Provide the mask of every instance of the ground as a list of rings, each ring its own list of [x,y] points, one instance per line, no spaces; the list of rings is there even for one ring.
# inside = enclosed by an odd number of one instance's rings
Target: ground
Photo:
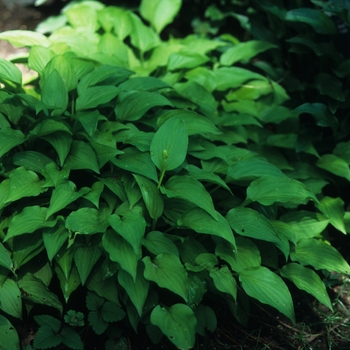
[[[267,306],[257,303],[252,307],[248,327],[243,327],[227,312],[227,308],[223,304],[222,311],[218,313],[218,326],[216,332],[198,340],[196,349],[246,349],[251,350],[270,349],[283,350],[292,349],[305,350],[350,349],[350,283],[348,277],[333,274],[328,279],[331,298],[334,311],[331,311],[303,293],[293,292],[296,315],[297,325],[292,325],[290,321]],[[35,29],[38,23],[51,14],[54,9],[50,8],[43,8],[39,10],[33,7],[26,8],[15,6],[11,11],[5,7],[2,1],[0,0],[0,32],[8,30],[23,29]],[[168,344],[164,343],[154,346],[148,344],[132,335],[130,335],[125,348],[138,350],[147,349],[168,349]],[[0,57],[8,58],[19,52],[4,41],[0,41]],[[337,236],[332,244],[342,252],[349,262],[349,238],[345,244]],[[18,329],[24,344],[26,340],[31,340],[33,336],[30,332],[31,326],[23,327]],[[92,346],[91,348],[97,349],[100,347]]]

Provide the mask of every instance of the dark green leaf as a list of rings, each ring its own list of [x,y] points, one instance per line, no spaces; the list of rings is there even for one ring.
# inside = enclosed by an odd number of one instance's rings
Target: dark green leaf
[[[119,94],[118,104],[115,109],[115,113],[118,120],[123,121],[135,121],[140,119],[148,111],[152,108],[158,106],[169,106],[173,107],[173,105],[167,98],[156,92],[140,91],[132,91],[130,92],[124,92]]]
[[[0,129],[0,156],[1,157],[13,148],[21,144],[25,141],[25,137],[23,133],[19,130],[15,130],[8,128],[4,129]]]
[[[139,175],[133,174],[134,177],[140,189],[142,196],[144,202],[149,213],[150,217],[156,221],[160,218],[163,212],[164,206],[163,200],[162,196],[154,183],[150,180],[144,177]]]
[[[178,349],[189,349],[193,348],[195,341],[196,318],[192,310],[189,306],[182,304],[175,304],[168,308],[162,307],[158,305],[152,311],[150,318],[151,324],[158,326],[161,330]]]
[[[301,22],[306,23],[313,27],[316,32],[322,34],[335,34],[337,31],[336,27],[332,20],[325,14],[319,10],[308,8],[296,8],[287,12],[285,16],[285,20],[293,22]]]
[[[102,245],[109,255],[110,259],[115,262],[119,263],[122,269],[129,273],[132,277],[135,282],[137,273],[137,268],[138,262],[141,256],[141,253],[135,254],[134,250],[130,244],[115,232],[111,230],[104,233],[102,240]]]
[[[192,229],[198,233],[209,234],[220,237],[224,239],[235,247],[235,239],[232,231],[227,221],[220,213],[216,212],[216,219],[215,219],[202,209],[197,208],[188,212],[182,217],[181,222],[182,225]]]
[[[22,211],[22,212],[13,217],[11,222],[6,236],[4,240],[5,241],[12,237],[31,233],[39,229],[47,227],[53,227],[56,222],[54,221],[47,221],[46,218],[47,208],[42,208],[38,206],[26,206]]]
[[[65,162],[65,165],[72,170],[87,169],[91,170],[99,174],[100,173],[97,159],[96,155],[94,151],[89,144],[82,141],[73,141],[69,154]]]

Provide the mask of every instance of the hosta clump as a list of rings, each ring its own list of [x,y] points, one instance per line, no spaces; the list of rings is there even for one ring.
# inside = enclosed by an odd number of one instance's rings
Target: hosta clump
[[[0,186],[1,225],[0,264],[2,312],[21,320],[23,303],[29,313],[33,305],[42,304],[62,315],[78,287],[83,286],[87,289],[85,316],[96,334],[107,334],[111,326],[120,328],[112,334],[121,334],[126,317],[135,331],[144,326],[153,342],[158,342],[164,334],[177,348],[188,349],[194,346],[197,333],[201,335],[216,328],[216,307],[208,297],[212,295],[225,301],[236,319],[243,324],[247,322],[249,297],[272,306],[295,322],[292,298],[285,280],[289,280],[330,308],[331,303],[317,269],[349,273],[350,267],[336,250],[324,241],[323,233],[329,224],[345,232],[343,203],[340,199],[325,196],[322,191],[327,182],[317,160],[317,152],[311,144],[297,154],[293,151],[296,138],[290,132],[299,126],[298,113],[282,105],[288,100],[288,94],[280,85],[251,70],[244,64],[261,52],[274,49],[274,45],[260,41],[239,43],[239,51],[231,41],[202,39],[191,35],[183,39],[160,40],[159,34],[177,13],[179,6],[162,8],[163,2],[152,1],[153,11],[147,13],[150,3],[144,0],[139,11],[152,26],[147,27],[135,13],[116,7],[107,7],[97,2],[88,2],[68,7],[62,15],[67,24],[47,37],[35,32],[18,31],[1,33],[0,38],[31,48],[26,63],[39,77],[23,85],[19,69],[11,62],[0,60],[1,99],[0,130],[1,181]],[[0,334],[14,349],[19,348],[17,335],[7,318],[1,316]],[[68,313],[64,319],[72,326],[77,319]],[[51,276],[57,277],[61,290],[55,290]],[[125,340],[111,337],[111,346]],[[46,318],[37,318],[41,328]],[[300,168],[298,164],[308,164],[308,168]]]

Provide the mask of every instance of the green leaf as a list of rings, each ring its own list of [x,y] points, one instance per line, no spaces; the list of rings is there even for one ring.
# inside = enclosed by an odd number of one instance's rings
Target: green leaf
[[[42,208],[38,206],[26,206],[22,211],[22,212],[14,216],[11,222],[6,236],[4,240],[5,241],[12,237],[31,233],[39,229],[47,227],[53,227],[56,222],[54,221],[47,221],[46,218],[47,208]]]
[[[102,240],[102,245],[109,255],[110,259],[111,260],[119,263],[122,269],[129,273],[132,277],[135,282],[137,273],[137,268],[138,262],[141,256],[141,253],[136,254],[130,244],[121,237],[114,231],[109,230],[104,233]]]
[[[62,339],[60,334],[55,331],[50,325],[40,326],[39,328],[34,339],[33,345],[37,348],[41,349],[45,349],[55,347],[62,343]]]
[[[151,324],[158,326],[161,330],[176,347],[183,350],[192,349],[195,343],[195,332],[197,320],[192,310],[189,306],[182,304],[175,304],[168,308],[162,307],[158,305],[153,309],[150,318]]]
[[[299,211],[292,211],[285,214],[281,216],[280,220],[288,223],[290,228],[293,232],[295,239],[292,240],[294,243],[298,241],[303,238],[312,238],[322,233],[327,226],[329,221],[326,217],[319,213],[309,211],[301,210]]]
[[[84,76],[78,84],[78,95],[82,95],[87,89],[93,86],[98,85],[97,87],[103,85],[117,85],[122,82],[128,79],[128,78],[133,72],[124,68],[107,65],[101,65],[90,72]]]
[[[23,265],[30,261],[40,253],[44,248],[42,240],[42,235],[40,231],[37,232],[26,235],[25,234],[25,238],[21,237],[14,237],[12,241],[12,245],[13,245],[12,249],[13,253],[12,259],[13,263],[13,270],[17,270]]]
[[[201,208],[211,215],[217,221],[218,215],[214,207],[212,199],[210,195],[202,184],[198,181],[188,176],[172,176],[167,182],[164,186],[160,187],[161,192],[169,198],[178,198],[183,199]]]
[[[59,161],[59,165],[62,167],[66,159],[66,158],[70,151],[72,143],[72,136],[69,134],[65,132],[55,132],[55,133],[41,137],[45,140],[51,144],[52,146],[56,151],[58,155]]]
[[[334,23],[330,18],[330,17],[325,14],[319,10],[308,8],[298,8],[288,11],[285,15],[284,20],[294,22],[302,22],[311,25],[315,31],[320,34],[334,34],[338,32]]]
[[[188,290],[188,280],[187,273],[179,258],[171,254],[165,253],[156,256],[152,261],[149,256],[144,257],[142,260],[145,266],[144,275],[145,279],[151,281],[155,282],[159,287],[167,289],[176,294],[180,296],[187,302]]]
[[[95,110],[90,112],[86,111],[78,113],[75,116],[79,121],[82,125],[84,129],[90,137],[94,136],[94,134],[97,129],[97,127],[98,121],[101,116],[97,109]]]
[[[9,278],[7,278],[4,283],[0,287],[0,309],[10,315],[17,318],[22,319],[22,303],[21,292],[16,282]]]
[[[99,3],[95,3],[94,6],[82,4],[76,4],[66,9],[65,14],[69,22],[74,28],[78,28],[91,33],[96,32],[99,28],[99,23],[97,19],[97,9],[103,8],[103,5]]]
[[[56,225],[51,228],[43,228],[43,240],[47,253],[48,257],[51,262],[65,242],[69,239],[69,231],[65,228],[65,224],[61,217],[59,218]]]
[[[300,289],[305,291],[312,295],[323,304],[333,311],[332,305],[326,289],[325,285],[317,274],[312,270],[295,263],[291,263],[282,267],[280,271],[282,277],[288,278],[290,280]]]
[[[141,247],[141,241],[144,235],[146,228],[146,222],[144,218],[141,213],[133,212],[131,211],[126,213],[121,218],[118,214],[113,214],[108,218],[108,222],[115,231],[121,236],[131,245],[133,249],[135,254],[139,254]]]
[[[9,177],[9,181],[8,194],[5,203],[6,204],[16,201],[24,197],[30,197],[37,196],[41,193],[46,191],[43,185],[43,183],[39,178],[36,173],[27,170],[23,167],[19,167],[12,171]]]
[[[135,90],[142,91],[154,91],[163,89],[168,88],[170,88],[170,85],[169,85],[160,79],[155,77],[149,76],[147,77],[134,77],[122,83],[118,86],[120,90],[125,91],[131,91]]]
[[[96,155],[94,151],[89,144],[82,141],[78,141],[74,140],[72,144],[69,154],[64,164],[69,168],[73,170],[89,169],[99,174],[100,173],[97,159]]]
[[[324,95],[329,96],[338,101],[343,102],[345,101],[345,99],[343,91],[343,86],[341,82],[337,78],[332,75],[325,73],[319,73],[315,78],[315,85],[318,90],[319,90],[320,94]]]
[[[219,258],[225,261],[229,264],[233,271],[240,272],[245,269],[251,267],[256,267],[261,265],[261,258],[259,250],[252,240],[244,237],[236,237],[236,251],[226,245],[220,244],[216,246],[215,253]]]
[[[45,285],[42,281],[33,276],[31,273],[28,273],[24,276],[18,281],[18,285],[22,292],[22,296],[27,299],[35,303],[47,306],[50,306],[57,309],[61,314],[63,309],[62,305],[57,296],[50,291]]]
[[[138,174],[142,175],[158,183],[158,178],[156,169],[153,162],[152,162],[150,154],[147,152],[141,152],[137,149],[133,147],[128,147],[123,150],[124,153],[118,156],[118,158],[112,159],[111,158],[111,162],[117,166],[125,170]]]
[[[178,249],[173,241],[163,233],[158,231],[150,231],[145,237],[142,241],[142,245],[145,246],[148,251],[155,255],[160,255],[158,254],[165,253],[172,254],[178,257],[179,257],[179,254]]]
[[[49,158],[43,154],[35,151],[25,151],[21,152],[18,152],[13,156],[13,160],[14,164],[21,166],[32,171],[41,173],[42,175],[45,171],[45,167],[49,164],[52,163],[53,165],[53,161]]]
[[[320,168],[327,170],[327,171],[344,178],[350,181],[350,171],[349,166],[346,161],[332,154],[325,154],[321,156],[321,157],[316,163],[316,165]]]
[[[108,103],[118,95],[120,91],[118,87],[107,85],[103,86],[95,86],[87,88],[79,93],[79,95],[76,101],[76,107],[77,111],[85,110],[94,108],[100,105]]]
[[[167,111],[161,115],[158,119],[158,124],[162,125],[165,121],[173,117],[177,117],[181,119],[184,123],[186,127],[188,135],[193,135],[209,133],[216,134],[221,134],[221,131],[207,118],[199,114],[189,110],[175,109],[177,110],[173,110]]]
[[[217,325],[217,321],[216,316],[212,308],[209,307],[202,304],[201,304],[194,310],[197,321],[196,329],[196,333],[200,334],[202,336],[206,336],[206,330],[210,330],[208,331],[213,332],[216,330]]]
[[[18,85],[22,85],[22,74],[18,67],[11,62],[3,58],[0,58],[0,80],[3,81],[9,81],[13,83]]]
[[[66,208],[67,205],[73,202],[82,196],[90,191],[90,189],[85,187],[80,189],[79,191],[76,191],[76,185],[70,181],[66,181],[68,182],[60,183],[52,192],[49,209],[48,207],[46,218],[49,218],[53,214],[57,212],[62,209]]]
[[[175,169],[183,163],[186,157],[188,144],[188,137],[185,125],[181,119],[177,117],[173,117],[165,122],[157,131],[153,138],[150,146],[151,158],[153,162],[161,172],[169,171]]]
[[[140,12],[143,18],[150,22],[153,28],[159,33],[161,32],[166,25],[170,24],[178,13],[181,7],[182,1],[183,0],[142,0],[140,7]]]
[[[266,42],[254,40],[252,40],[243,43],[239,43],[228,49],[220,57],[220,63],[225,66],[230,66],[235,63],[239,61],[245,61],[250,59],[254,57],[258,54],[262,52],[266,51],[270,49],[277,48],[277,46],[273,44]]]
[[[289,253],[289,242],[283,236],[281,237],[279,236],[277,231],[268,219],[263,215],[253,209],[241,207],[236,208],[232,209],[227,213],[226,218],[232,229],[239,235],[249,237],[274,243],[284,254],[287,260]]]
[[[79,334],[74,330],[71,328],[63,328],[60,334],[62,341],[63,344],[72,349],[78,350],[82,350],[84,349],[84,345],[81,339]]]
[[[148,51],[152,49],[160,44],[160,39],[158,34],[151,28],[143,24],[141,20],[137,15],[130,12],[129,15],[132,25],[131,37],[131,41],[132,45],[139,49],[143,53]]]
[[[139,264],[135,281],[132,278],[127,272],[121,269],[118,274],[118,281],[125,290],[128,296],[132,302],[141,318],[142,313],[145,302],[148,295],[149,289],[149,282],[144,278],[142,268]]]
[[[25,135],[19,130],[15,130],[8,128],[4,129],[0,129],[0,156],[1,157],[13,148],[21,144],[25,141]]]
[[[213,268],[209,273],[210,276],[213,280],[215,287],[220,291],[224,293],[226,293],[232,296],[235,301],[237,297],[237,290],[236,281],[231,272],[228,268],[227,266],[224,266],[219,269],[217,268]]]
[[[344,222],[344,213],[345,215],[344,203],[341,198],[337,197],[338,198],[333,198],[326,196],[315,206],[329,219],[330,224],[343,233],[346,234],[346,230]]]
[[[149,213],[150,217],[156,221],[160,218],[163,212],[164,208],[164,204],[162,196],[154,183],[150,180],[144,177],[139,175],[133,174],[134,177],[140,189],[142,196],[144,202]]]
[[[11,30],[0,33],[0,40],[5,40],[9,42],[16,47],[34,46],[36,45],[46,47],[50,46],[51,44],[50,40],[44,35],[33,31],[25,30]]]
[[[181,224],[186,227],[193,229],[197,233],[209,234],[220,237],[224,239],[235,247],[235,239],[232,230],[229,225],[227,221],[220,213],[216,212],[216,220],[205,211],[199,208],[197,208],[188,212],[183,216],[181,220]]]
[[[67,91],[69,92],[77,87],[78,79],[76,74],[69,60],[63,55],[55,55],[48,63],[43,70],[42,79],[45,83],[46,78],[55,70],[58,72],[63,81]]]
[[[260,177],[266,176],[270,176],[281,177],[285,176],[279,168],[262,158],[252,157],[245,159],[241,159],[229,167],[227,173],[227,181],[246,180],[254,180]]]
[[[7,318],[2,315],[0,315],[0,336],[2,344],[0,344],[0,349],[3,350],[11,349],[16,350],[20,350],[20,345],[19,338],[17,332],[15,328],[10,322]]]
[[[94,208],[80,208],[79,210],[73,211],[67,216],[66,223],[66,228],[78,234],[87,234],[87,235],[101,232],[105,232],[105,231],[108,226],[106,219],[101,215],[101,212]]]
[[[100,296],[120,306],[118,295],[118,289],[114,278],[106,277],[101,273],[102,263],[97,263],[94,267],[89,276],[85,284],[87,288]]]
[[[179,83],[174,86],[176,90],[184,99],[192,102],[197,105],[200,113],[211,119],[213,119],[217,114],[217,103],[214,97],[206,88],[199,84],[193,81],[189,81],[184,83]]]
[[[261,267],[251,267],[240,272],[239,279],[245,292],[250,296],[265,304],[267,304],[275,308],[290,319],[295,325],[295,319],[293,303],[289,290],[281,278],[277,275],[269,270],[268,268],[260,266]]]
[[[55,271],[60,283],[61,290],[64,298],[65,302],[68,303],[71,293],[75,291],[80,285],[80,281],[79,274],[76,267],[73,265],[69,272],[68,276],[66,277],[64,273],[60,267],[58,266],[55,267]]]
[[[76,250],[74,254],[74,261],[78,271],[80,278],[81,284],[84,285],[93,267],[99,259],[102,253],[100,248],[98,244],[94,244],[91,240],[89,243],[83,246],[79,246]]]
[[[261,80],[267,82],[266,78],[263,76],[246,69],[238,67],[222,67],[213,71],[216,83],[216,90],[220,91],[224,91],[228,89],[240,87],[244,82],[251,80]]]
[[[310,199],[318,203],[318,201],[314,194],[309,190],[300,182],[294,179],[286,177],[264,176],[253,181],[247,189],[247,198],[253,201],[256,201],[264,205],[268,206],[274,203],[285,203],[302,204],[307,203]]]
[[[160,94],[156,92],[140,91],[132,91],[130,92],[126,92],[120,93],[118,100],[118,104],[115,108],[115,112],[117,120],[124,121],[135,121],[141,119],[145,114],[149,110],[154,107],[161,106],[169,106],[174,107],[170,100]]]
[[[303,265],[310,265],[319,270],[324,269],[328,271],[335,271],[341,273],[349,274],[350,268],[349,264],[345,261],[341,254],[333,247],[326,243],[319,241],[315,239],[301,239],[297,244],[294,249],[290,255],[292,261],[297,261]]]
[[[130,12],[122,8],[118,7],[114,7],[108,6],[110,7],[105,7],[97,12],[98,18],[101,25],[105,32],[110,32],[114,30],[120,40],[124,40],[130,33],[132,28],[131,27],[131,22],[128,13]]]
[[[231,189],[227,186],[226,182],[221,179],[220,176],[217,175],[212,172],[205,171],[193,165],[188,165],[187,169],[189,172],[190,177],[196,180],[203,182],[207,182],[215,184],[220,186],[224,188],[231,193]]]
[[[334,154],[339,157],[343,159],[350,165],[350,141],[346,141],[348,142],[341,142],[337,143],[336,147],[334,148],[333,153]]]
[[[168,69],[169,71],[194,68],[200,66],[209,61],[209,57],[206,56],[195,52],[190,52],[182,51],[180,52],[174,52],[169,56],[168,63]]]
[[[13,268],[12,259],[11,261],[10,253],[4,246],[1,242],[0,245],[0,266],[4,267],[7,269],[11,271]]]
[[[54,115],[61,115],[67,109],[68,103],[68,91],[62,78],[57,70],[53,70],[47,77],[44,81],[41,88],[41,101],[48,107],[52,109],[58,110],[54,112]]]
[[[29,52],[28,63],[29,68],[37,72],[41,75],[42,75],[44,69],[52,58],[56,55],[55,54],[54,52],[48,48],[41,46],[33,46]]]

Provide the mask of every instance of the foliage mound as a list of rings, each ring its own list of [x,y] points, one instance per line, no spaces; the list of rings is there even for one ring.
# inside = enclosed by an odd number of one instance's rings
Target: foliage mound
[[[140,5],[140,16],[128,10],[91,1],[67,6],[58,21],[42,23],[41,30],[51,34],[46,36],[38,32],[11,31],[0,34],[0,38],[18,46],[30,47],[29,55],[10,62],[0,59],[0,171],[0,238],[0,340],[10,349],[20,349],[20,342],[13,323],[32,314],[39,328],[30,347],[44,349],[63,344],[73,349],[82,349],[84,345],[77,331],[89,324],[97,335],[108,334],[107,347],[123,348],[127,322],[136,332],[143,326],[155,344],[164,336],[180,350],[194,347],[196,336],[216,329],[216,306],[221,299],[240,323],[248,323],[250,298],[271,306],[295,322],[293,302],[289,287],[293,284],[333,309],[322,279],[327,270],[348,274],[350,267],[337,250],[328,243],[327,228],[332,227],[345,234],[349,229],[343,198],[328,193],[350,180],[350,142],[346,141],[348,117],[340,118],[346,105],[344,96],[329,88],[323,72],[309,86],[290,74],[288,82],[277,82],[285,73],[277,58],[283,57],[282,37],[269,41],[268,36],[243,42],[229,34],[213,38],[190,35],[182,39],[160,37],[163,28],[172,21],[180,9],[181,1],[144,1]],[[293,53],[306,46],[323,59],[335,59],[339,76],[347,79],[349,63],[323,44],[312,43],[308,37],[298,35],[290,41]],[[309,22],[311,11],[282,10],[259,1],[270,21],[286,29],[294,21]],[[84,290],[87,307],[76,312],[70,302],[75,293]],[[17,62],[26,63],[38,75],[23,83]],[[317,88],[323,99],[306,102],[297,95]],[[330,20],[323,16],[313,22],[315,31],[319,32]],[[247,24],[243,14],[235,17]]]

